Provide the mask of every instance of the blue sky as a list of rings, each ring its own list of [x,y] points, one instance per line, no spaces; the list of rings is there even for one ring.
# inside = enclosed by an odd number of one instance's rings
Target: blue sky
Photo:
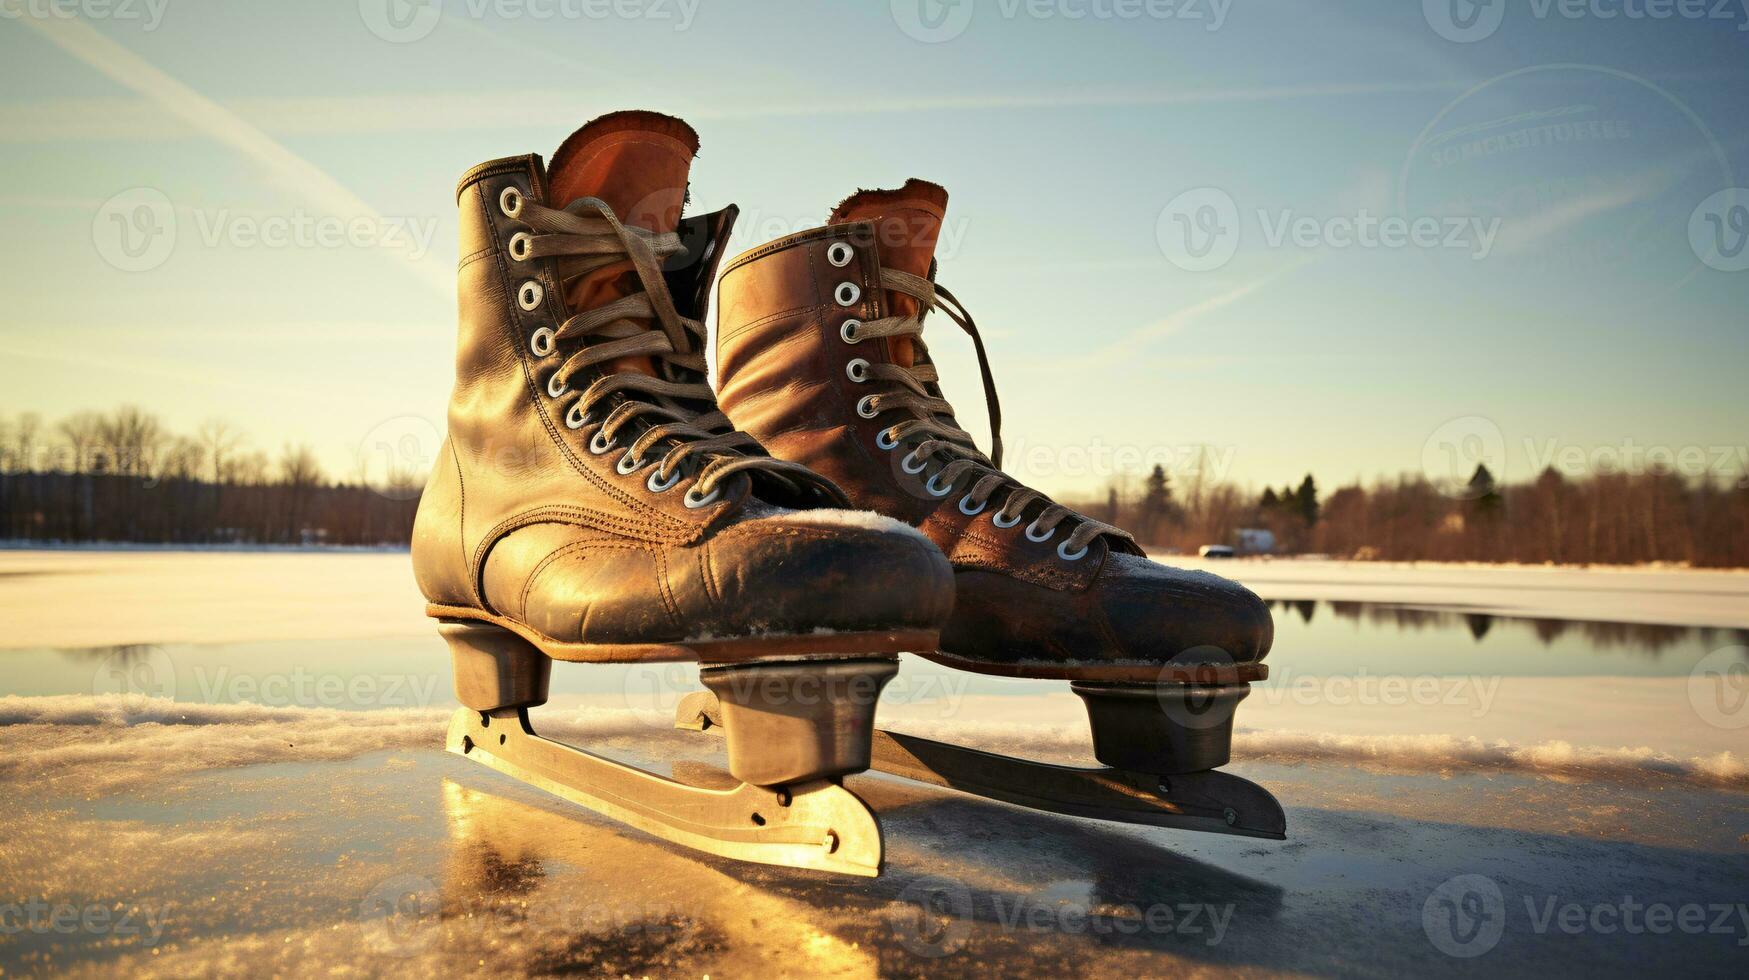
[[[816,224],[849,191],[924,176],[952,194],[940,273],[985,330],[1004,403],[1011,468],[1046,490],[1088,492],[1141,458],[1192,466],[1187,448],[1207,444],[1216,476],[1278,485],[1311,470],[1326,484],[1489,462],[1522,479],[1546,461],[1576,472],[1658,449],[1686,452],[1685,469],[1739,468],[1748,429],[1749,277],[1748,205],[1727,195],[1749,181],[1749,18],[1741,4],[1358,2],[1015,0],[754,3],[696,0],[443,0],[435,16],[403,0],[228,4],[206,0],[0,0],[0,132],[8,180],[0,199],[0,413],[144,405],[184,430],[219,415],[248,429],[261,449],[308,441],[337,475],[349,475],[358,448],[440,425],[452,367],[455,177],[484,158],[551,150],[580,122],[618,108],[651,108],[687,117],[703,137],[692,185],[694,208],[742,207],[739,248]],[[968,343],[943,321],[930,335],[964,422],[982,434],[981,395]]]

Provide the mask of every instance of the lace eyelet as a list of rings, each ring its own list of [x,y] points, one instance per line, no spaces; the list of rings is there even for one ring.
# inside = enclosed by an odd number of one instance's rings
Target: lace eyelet
[[[877,436],[875,441],[878,448],[888,451],[896,449],[899,445],[898,440],[890,437],[890,430],[883,429]]]
[[[988,500],[982,501],[977,504],[975,508],[968,507],[971,498],[971,494],[968,494],[960,499],[958,507],[961,513],[967,516],[975,516],[985,510],[988,504]]]
[[[848,378],[854,383],[863,383],[868,380],[870,372],[870,364],[866,359],[856,358],[847,363],[845,371]]]
[[[707,494],[701,497],[696,494],[696,483],[691,489],[690,487],[683,497],[683,502],[688,509],[697,509],[706,506],[716,500],[720,494],[720,487],[715,487]]]
[[[666,481],[659,480],[660,472],[660,466],[652,471],[646,483],[646,487],[650,492],[659,494],[669,490],[680,481],[682,474],[678,468],[669,477]]]
[[[946,471],[944,470],[932,476],[925,484],[925,490],[933,496],[939,497],[943,497],[947,496],[953,492],[953,488],[951,484],[943,487],[938,487],[937,483],[939,479]]]
[[[873,419],[879,414],[873,404],[875,396],[869,395],[864,397],[858,401],[856,411],[859,416],[866,419]]]
[[[847,266],[854,256],[854,252],[850,245],[844,242],[833,242],[827,249],[826,256],[828,263],[834,267],[841,268]]]
[[[536,280],[527,280],[519,287],[517,297],[519,306],[525,311],[532,312],[540,308],[544,297],[544,287]]]
[[[588,414],[583,411],[581,402],[574,402],[565,415],[565,425],[572,430],[580,429],[589,424],[591,420]]]
[[[1067,539],[1058,546],[1057,552],[1058,556],[1063,560],[1071,562],[1076,561],[1085,556],[1089,550],[1088,546],[1084,545],[1077,551],[1072,554],[1067,551],[1069,541]]]
[[[568,384],[561,377],[560,373],[556,372],[548,378],[547,391],[550,397],[555,399],[559,398],[569,390]]]
[[[841,337],[846,344],[858,344],[862,339],[857,332],[862,325],[861,321],[853,318],[845,320],[841,326],[840,331]]]
[[[923,472],[927,465],[927,460],[918,458],[915,450],[914,449],[900,460],[900,469],[911,476]]]
[[[616,463],[615,468],[620,475],[630,475],[643,465],[642,461],[633,458],[632,452],[629,448]]]
[[[1004,511],[998,511],[992,518],[992,522],[996,527],[1005,529],[1014,527],[1021,521],[1021,515],[1017,514],[1004,521]]]
[[[860,288],[854,283],[846,281],[838,284],[834,292],[834,299],[842,307],[850,307],[856,304],[861,295]]]
[[[541,327],[533,332],[530,339],[530,351],[538,357],[544,358],[553,352],[555,344],[555,333],[551,328]]]
[[[502,213],[513,219],[519,218],[523,199],[521,191],[515,186],[511,185],[504,188],[500,195],[499,203]]]
[[[607,438],[604,430],[596,432],[591,438],[588,444],[589,451],[595,455],[603,455],[611,451],[616,446],[616,440]]]
[[[1033,522],[1029,523],[1024,533],[1027,540],[1037,543],[1041,543],[1050,539],[1054,534],[1055,528],[1045,532],[1041,535],[1035,534],[1037,523],[1036,518]]]
[[[525,232],[518,232],[511,237],[508,243],[507,251],[512,259],[516,261],[524,261],[529,257],[532,246],[532,236]]]

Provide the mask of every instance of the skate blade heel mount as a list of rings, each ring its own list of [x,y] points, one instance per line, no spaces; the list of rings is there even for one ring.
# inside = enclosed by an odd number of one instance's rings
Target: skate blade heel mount
[[[899,669],[895,658],[866,658],[833,662],[765,662],[701,668],[700,681],[718,698],[726,730],[729,769],[732,776],[753,785],[773,786],[858,773],[870,767],[874,714],[881,690]]]
[[[1225,704],[1227,738],[1215,738],[1213,747],[1196,737],[1169,762],[1144,759],[1144,767],[1079,768],[1022,759],[884,730],[873,731],[871,770],[1046,812],[1111,821],[1266,839],[1285,840],[1285,814],[1276,798],[1262,787],[1236,775],[1211,769],[1163,774],[1158,771],[1216,758],[1226,761],[1230,736],[1231,709],[1246,693],[1240,692],[1198,693],[1197,706]],[[734,736],[732,717],[709,690],[689,694],[677,707],[676,727]],[[1142,726],[1142,720],[1103,725],[1107,738],[1126,725]],[[1141,702],[1118,700],[1121,711],[1140,710]],[[1157,730],[1143,731],[1157,743],[1170,734]],[[1163,706],[1155,700],[1152,710],[1159,715]]]
[[[439,628],[452,649],[458,698],[464,705],[451,718],[445,748],[564,799],[667,840],[732,859],[866,876],[878,875],[884,854],[878,820],[864,802],[840,784],[837,777],[869,767],[875,699],[897,668],[895,658],[818,659],[754,663],[705,669],[705,682],[722,695],[723,711],[743,732],[730,738],[730,769],[741,785],[733,789],[709,789],[686,784],[536,735],[526,709],[546,701],[551,659],[515,633],[489,624],[447,622]]]
[[[1074,682],[1070,688],[1084,701],[1090,722],[1094,755],[1099,761],[1115,768],[1161,775],[1173,775],[1208,771],[1229,763],[1234,716],[1237,706],[1249,693],[1249,684],[1177,684],[1153,686]]]

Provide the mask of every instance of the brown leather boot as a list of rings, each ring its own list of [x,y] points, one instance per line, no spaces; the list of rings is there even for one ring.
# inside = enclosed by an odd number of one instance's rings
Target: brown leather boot
[[[598,763],[546,759],[552,742],[527,749],[525,708],[545,702],[550,659],[597,662],[696,660],[706,665],[705,682],[748,716],[731,735],[730,770],[756,787],[811,783],[866,768],[874,701],[900,650],[933,648],[953,602],[951,568],[929,539],[897,521],[847,510],[842,491],[800,464],[772,459],[718,410],[707,382],[701,316],[734,210],[680,219],[696,137],[683,121],[650,113],[617,113],[586,125],[559,150],[551,174],[533,154],[490,161],[460,180],[459,341],[448,434],[419,507],[412,545],[416,578],[453,651],[461,711],[451,728],[451,747],[553,789],[553,769]],[[854,847],[799,859],[774,801],[763,810],[720,814],[734,846],[717,840],[712,849],[748,859],[820,866],[869,860]],[[627,815],[625,796],[643,795],[623,772],[589,771],[579,778],[613,782],[613,793],[568,792],[563,795],[695,846],[712,832],[662,814]],[[747,842],[755,823],[782,839]]]
[[[1225,763],[1233,706],[1260,677],[1273,632],[1269,609],[1253,592],[1213,574],[1172,568],[1150,561],[1127,533],[1064,507],[1000,471],[999,404],[972,318],[934,278],[933,250],[948,198],[942,187],[913,180],[897,191],[861,191],[838,206],[826,227],[791,235],[747,252],[730,262],[719,283],[719,401],[735,425],[757,437],[775,457],[806,465],[844,487],[853,502],[920,528],[947,554],[955,569],[957,603],[934,659],[961,668],[998,675],[1071,679],[1094,715],[1096,752],[1108,764],[1155,773],[1197,771]],[[992,452],[986,456],[956,421],[923,342],[923,316],[937,308],[971,335],[978,351],[994,429]]]

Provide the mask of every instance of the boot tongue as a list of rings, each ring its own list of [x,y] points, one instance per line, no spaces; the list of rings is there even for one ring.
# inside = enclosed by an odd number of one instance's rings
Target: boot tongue
[[[661,233],[676,231],[686,196],[690,166],[700,143],[691,126],[677,118],[646,111],[621,111],[598,117],[574,132],[555,153],[548,171],[552,206],[562,208],[579,199],[591,196],[605,201],[623,223]],[[564,294],[569,309],[574,312],[598,307],[643,289],[630,260],[606,266],[570,282]],[[633,370],[654,376],[654,363],[646,356],[612,361],[609,370]]]
[[[884,266],[927,278],[947,204],[947,191],[940,185],[912,178],[899,189],[860,190],[838,204],[829,218],[829,224],[868,221],[874,225],[878,252]],[[889,309],[896,315],[912,316],[919,312],[917,300],[908,295],[889,290],[887,296]],[[914,363],[911,338],[902,337],[891,340],[893,360],[906,367]]]

